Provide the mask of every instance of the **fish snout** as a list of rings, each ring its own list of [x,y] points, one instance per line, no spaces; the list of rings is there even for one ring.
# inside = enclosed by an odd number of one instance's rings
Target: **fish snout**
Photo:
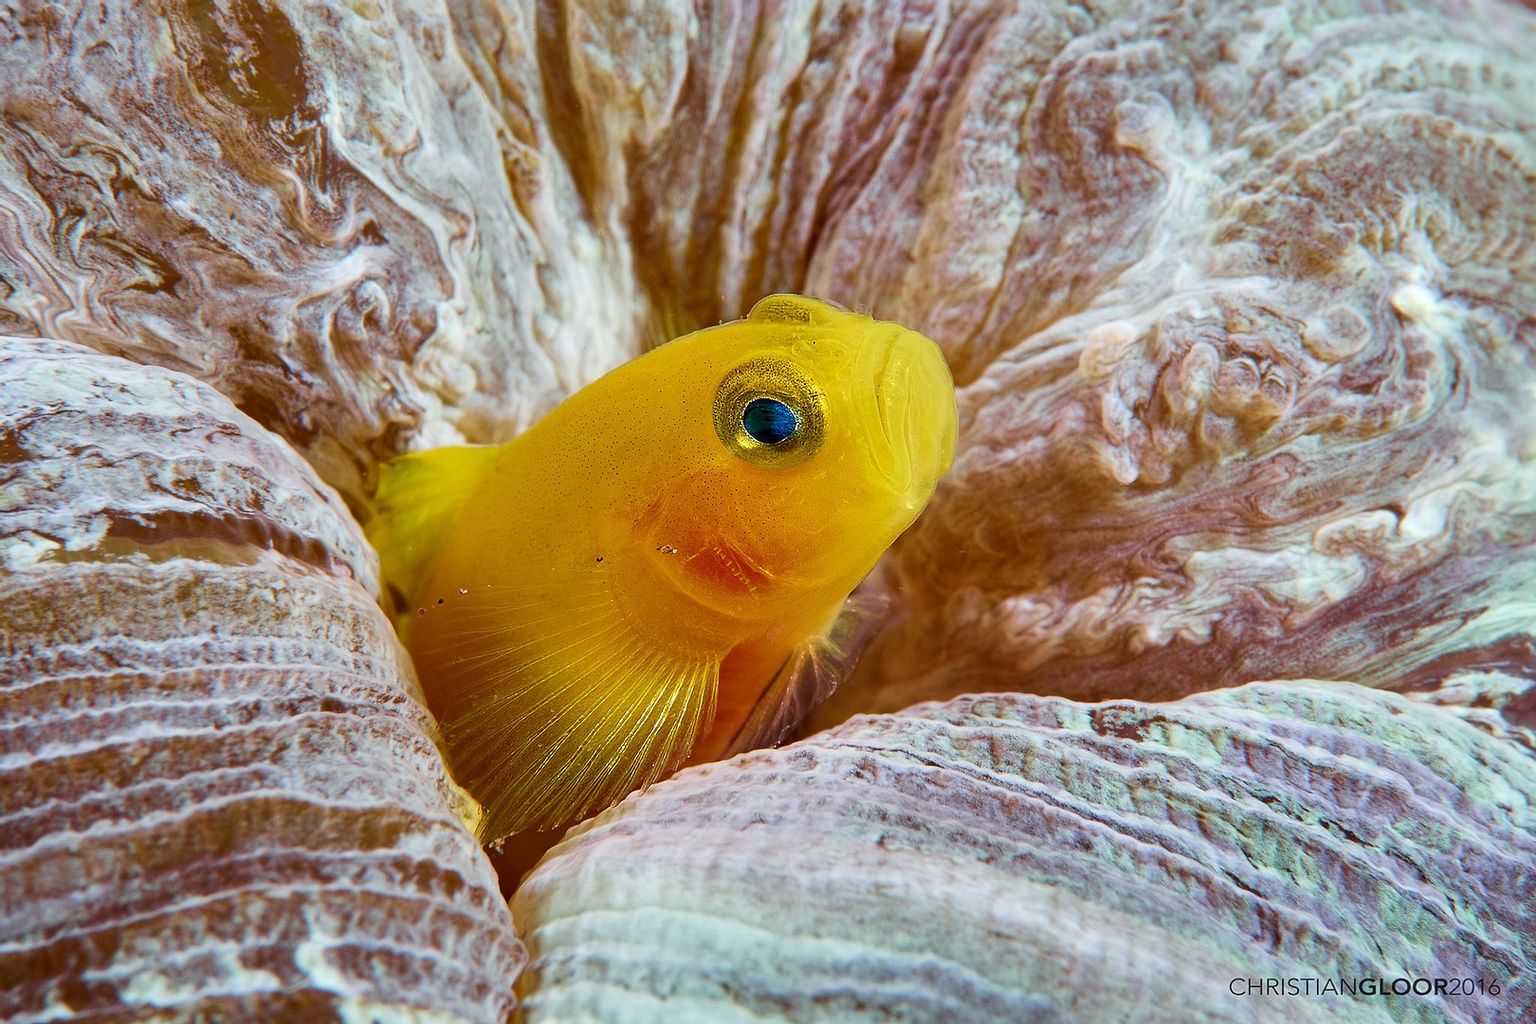
[[[872,440],[876,450],[874,463],[881,476],[913,506],[922,507],[952,462],[956,436],[957,418],[953,380],[939,347],[934,342],[914,331],[896,327],[875,369],[873,386],[875,411],[880,426],[879,437]]]

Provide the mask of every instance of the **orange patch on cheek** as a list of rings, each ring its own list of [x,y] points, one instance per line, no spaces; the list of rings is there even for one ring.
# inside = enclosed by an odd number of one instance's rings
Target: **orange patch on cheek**
[[[772,551],[764,551],[760,543],[753,544],[755,551],[750,554],[725,536],[717,521],[700,521],[697,515],[698,507],[682,508],[657,500],[633,519],[636,531],[653,539],[659,553],[676,568],[717,593],[747,596],[775,588],[779,584],[780,558]],[[721,500],[718,489],[698,487],[703,508]]]
[[[772,586],[774,576],[732,545],[714,538],[694,547],[679,549],[678,556],[685,559],[685,566],[691,574],[720,590],[743,594],[753,594]]]

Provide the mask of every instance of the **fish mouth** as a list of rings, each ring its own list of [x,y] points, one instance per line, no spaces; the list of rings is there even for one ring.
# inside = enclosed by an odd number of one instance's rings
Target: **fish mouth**
[[[873,379],[874,414],[880,428],[878,437],[872,437],[872,462],[877,473],[891,488],[905,495],[909,504],[919,506],[926,503],[938,481],[952,462],[957,420],[952,378],[938,346],[921,334],[891,325],[893,329],[885,344],[877,348],[874,360]]]

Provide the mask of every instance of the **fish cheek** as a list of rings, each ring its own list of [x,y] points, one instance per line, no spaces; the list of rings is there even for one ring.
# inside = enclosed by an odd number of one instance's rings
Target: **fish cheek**
[[[645,538],[646,553],[662,573],[691,596],[718,610],[738,612],[757,597],[777,590],[773,566],[783,560],[764,543],[741,544],[733,536],[752,536],[751,524],[740,523],[741,509],[750,504],[740,492],[739,483],[727,469],[714,467],[689,474],[673,482],[662,495],[632,510],[631,520],[636,537]]]

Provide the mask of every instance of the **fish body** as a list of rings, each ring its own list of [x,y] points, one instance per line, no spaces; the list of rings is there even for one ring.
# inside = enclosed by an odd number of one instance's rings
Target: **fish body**
[[[400,631],[439,723],[453,775],[484,806],[483,839],[561,824],[613,802],[683,764],[778,740],[828,690],[827,667],[838,655],[838,622],[847,596],[926,504],[952,457],[956,420],[952,380],[936,345],[916,332],[801,296],[763,298],[745,319],[685,335],[620,367],[571,397],[518,438],[504,445],[439,449],[402,457],[385,465],[368,530],[391,586],[405,599]]]

